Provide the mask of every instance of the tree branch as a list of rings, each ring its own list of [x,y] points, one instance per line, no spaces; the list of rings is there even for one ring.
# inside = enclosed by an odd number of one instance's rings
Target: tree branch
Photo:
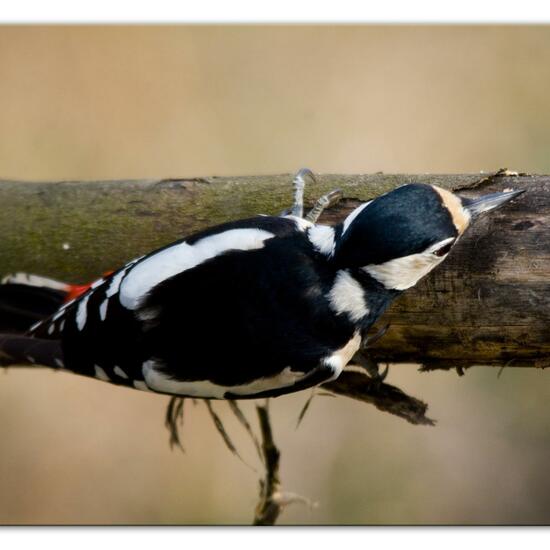
[[[398,299],[382,321],[391,323],[390,331],[371,350],[373,357],[380,362],[421,363],[427,368],[464,368],[472,365],[523,366],[545,367],[550,365],[550,287],[550,176],[514,176],[506,171],[481,179],[479,175],[322,175],[306,188],[306,204],[310,207],[319,196],[337,187],[343,189],[344,200],[321,217],[322,223],[338,223],[362,201],[408,182],[417,181],[434,184],[472,196],[507,188],[526,189],[526,193],[511,204],[477,222],[460,241],[448,260],[425,280]],[[86,282],[134,257],[213,224],[257,214],[277,214],[291,204],[292,175],[273,176],[98,182],[55,182],[46,183],[0,182],[0,202],[3,208],[0,220],[0,274],[16,271],[27,271],[78,282]]]

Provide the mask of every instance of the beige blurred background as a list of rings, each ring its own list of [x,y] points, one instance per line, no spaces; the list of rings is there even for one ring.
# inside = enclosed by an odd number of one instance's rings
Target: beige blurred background
[[[0,27],[0,178],[37,179],[97,179],[231,175],[290,172],[305,165],[319,172],[474,172],[501,168],[540,173],[550,172],[550,27],[265,26],[37,27]],[[507,368],[498,379],[496,369],[474,368],[460,379],[454,372],[422,374],[413,366],[394,366],[388,381],[429,403],[437,428],[416,427],[364,405],[341,398],[316,398],[300,429],[295,430],[295,421],[308,393],[276,399],[272,404],[276,434],[281,450],[284,487],[320,503],[314,510],[296,504],[285,511],[280,523],[352,524],[389,523],[550,523],[550,379],[545,371]],[[250,523],[257,498],[257,475],[228,453],[201,404],[187,409],[184,428],[185,454],[170,451],[162,417],[168,398],[125,389],[63,373],[14,369],[0,374],[0,523],[202,523]],[[216,407],[245,457],[255,465],[253,448],[223,403]]]

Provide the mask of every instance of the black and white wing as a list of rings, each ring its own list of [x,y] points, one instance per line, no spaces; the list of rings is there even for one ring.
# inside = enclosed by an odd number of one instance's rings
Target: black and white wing
[[[261,216],[215,227],[178,242],[131,262],[107,278],[98,280],[88,292],[33,329],[30,334],[38,338],[61,339],[64,367],[72,371],[123,385],[170,394],[210,398],[253,397],[285,393],[314,385],[337,375],[359,345],[359,336],[344,316],[336,315],[327,297],[334,280],[334,275],[306,235],[310,224],[299,219]]]

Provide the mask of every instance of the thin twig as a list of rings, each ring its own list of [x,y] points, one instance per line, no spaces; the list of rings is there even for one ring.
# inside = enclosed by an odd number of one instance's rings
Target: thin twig
[[[183,416],[184,398],[176,397],[172,397],[169,402],[166,413],[165,420],[165,425],[169,431],[170,436],[169,443],[171,449],[175,446],[179,447],[184,452],[179,432],[180,426],[183,425]]]
[[[297,420],[296,429],[299,427],[306,413],[309,408],[313,398],[314,398],[315,394],[315,389],[313,389],[309,397],[302,408]]]
[[[266,402],[266,406],[256,406],[258,416],[262,440],[262,450],[264,458],[265,470],[265,476],[263,480],[260,480],[260,499],[255,512],[254,525],[274,525],[282,510],[283,503],[280,498],[280,486],[279,470],[280,452],[274,441],[270,420],[268,405]]]
[[[220,418],[217,414],[213,409],[211,402],[207,399],[205,399],[204,402],[211,417],[217,430],[222,437],[223,440],[228,449],[234,454],[238,454],[237,450],[235,446],[226,431]]]
[[[242,463],[253,471],[257,473],[257,469],[242,458],[235,445],[229,436],[227,432],[221,419],[214,410],[210,399],[205,399],[204,402],[211,417],[218,432],[221,436],[225,444],[232,454],[234,454]]]
[[[231,410],[250,436],[253,442],[255,448],[261,461],[263,462],[263,456],[260,445],[259,441],[251,426],[243,412],[238,405],[236,401],[230,399],[228,402]]]

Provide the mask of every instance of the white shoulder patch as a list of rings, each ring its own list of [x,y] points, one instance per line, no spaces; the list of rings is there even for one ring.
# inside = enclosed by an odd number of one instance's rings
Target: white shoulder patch
[[[139,307],[143,298],[157,285],[163,281],[177,274],[190,269],[229,250],[250,250],[262,248],[265,240],[273,238],[274,234],[263,230],[252,228],[244,228],[230,230],[203,238],[191,245],[184,242],[171,246],[148,257],[129,270],[120,287],[119,298],[122,305],[129,309],[134,310]]]
[[[367,315],[369,311],[365,301],[364,291],[358,281],[352,277],[348,271],[344,270],[340,270],[337,274],[333,285],[329,293],[329,298],[332,308],[338,313],[347,313],[353,322],[357,322]]]
[[[335,232],[333,227],[322,225],[313,225],[308,231],[308,238],[315,248],[321,253],[328,256],[332,256],[335,248]]]

